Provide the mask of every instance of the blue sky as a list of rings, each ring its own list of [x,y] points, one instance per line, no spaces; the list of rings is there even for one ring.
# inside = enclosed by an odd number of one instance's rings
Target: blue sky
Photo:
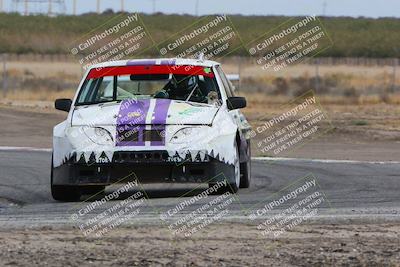
[[[356,17],[360,16],[373,17],[400,17],[400,0],[199,0],[199,4],[198,11],[200,15],[220,13],[251,15],[300,15],[315,14],[319,15],[323,14],[324,6],[326,1],[325,14],[332,16],[351,16]],[[154,9],[154,1],[156,11],[166,13],[176,13],[181,14],[183,13],[196,14],[196,0],[125,0],[125,9],[133,12],[135,11],[139,12],[152,13]],[[82,13],[92,11],[96,11],[96,0],[77,0],[77,13]],[[115,11],[120,9],[120,0],[101,0],[101,10],[112,7]],[[73,0],[65,0],[67,13],[71,14],[73,9]],[[9,11],[13,9],[12,4],[12,0],[3,0],[5,10]],[[45,6],[40,6],[36,5],[37,10],[47,10]],[[24,8],[22,3],[19,10]]]

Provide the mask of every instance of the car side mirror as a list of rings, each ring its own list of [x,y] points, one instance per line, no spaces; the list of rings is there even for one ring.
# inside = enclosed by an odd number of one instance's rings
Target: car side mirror
[[[70,99],[56,99],[55,104],[55,108],[58,110],[69,112],[72,104],[72,100]]]
[[[243,97],[229,97],[227,100],[227,105],[229,110],[232,110],[244,108],[246,107],[247,103],[246,99]]]

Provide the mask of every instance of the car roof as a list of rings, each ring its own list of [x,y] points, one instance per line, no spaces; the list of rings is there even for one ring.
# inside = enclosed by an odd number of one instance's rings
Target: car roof
[[[205,60],[194,59],[176,58],[159,58],[157,59],[135,59],[127,60],[113,61],[105,62],[97,64],[91,66],[90,69],[96,68],[120,66],[144,65],[168,65],[172,66],[185,65],[199,66],[206,67],[212,67],[221,64],[215,61]]]

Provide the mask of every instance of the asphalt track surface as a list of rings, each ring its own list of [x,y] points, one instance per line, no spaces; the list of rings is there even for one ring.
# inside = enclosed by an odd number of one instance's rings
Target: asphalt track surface
[[[301,160],[292,160],[280,159],[276,160],[254,159],[252,163],[252,183],[250,188],[240,190],[230,208],[231,212],[223,219],[248,221],[248,211],[259,206],[276,193],[303,177],[312,175],[317,181],[321,190],[330,204],[322,207],[314,219],[330,223],[334,221],[362,222],[373,221],[400,221],[400,162],[361,162]],[[10,151],[0,151],[0,227],[6,228],[51,225],[75,225],[70,216],[86,203],[62,203],[53,200],[50,193],[50,166],[51,154],[47,151]],[[160,222],[160,213],[174,207],[183,200],[201,193],[206,187],[197,188],[193,185],[158,184],[160,185],[145,185],[145,190],[149,198],[146,207],[132,222],[152,223],[156,224]],[[109,201],[106,206],[99,208],[98,212],[125,199],[135,192],[122,196],[119,200]],[[202,204],[199,203],[189,208],[188,212]],[[179,197],[191,190],[193,191],[183,198]],[[277,208],[274,212],[278,212],[283,206]],[[111,188],[106,192],[112,192]]]

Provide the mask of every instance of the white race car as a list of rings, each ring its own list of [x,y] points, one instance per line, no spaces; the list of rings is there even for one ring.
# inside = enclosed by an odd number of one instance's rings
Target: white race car
[[[110,62],[95,65],[88,70],[80,84],[74,99],[57,99],[54,108],[68,112],[67,119],[53,128],[53,151],[51,177],[51,191],[54,199],[62,201],[78,201],[83,194],[95,193],[116,182],[127,182],[134,180],[143,183],[207,183],[211,186],[219,185],[218,192],[230,191],[235,193],[239,187],[249,187],[251,173],[250,156],[250,126],[239,109],[246,107],[246,100],[242,97],[234,97],[234,88],[217,62],[191,59],[147,59]]]

